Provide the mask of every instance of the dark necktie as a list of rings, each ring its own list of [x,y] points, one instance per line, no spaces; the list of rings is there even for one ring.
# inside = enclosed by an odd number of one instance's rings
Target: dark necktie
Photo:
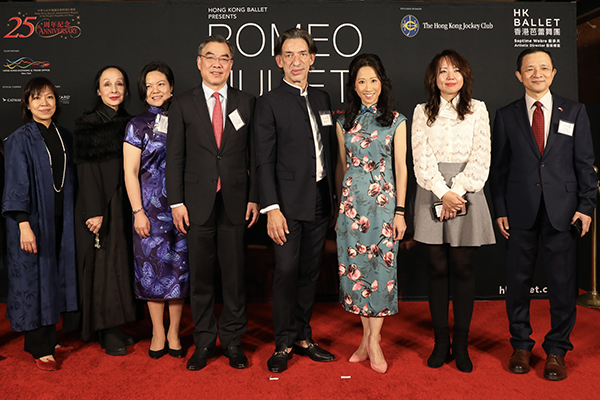
[[[544,116],[542,108],[542,103],[537,100],[534,104],[536,108],[533,113],[532,124],[532,128],[537,145],[541,155],[543,156],[544,152],[544,147],[545,131],[544,127],[545,123],[544,120]]]
[[[212,95],[215,99],[215,104],[213,112],[212,120],[212,124],[216,142],[218,148],[220,148],[222,138],[223,128],[223,117],[221,104],[220,99],[220,95],[217,91]],[[218,192],[221,188],[221,181],[219,175],[216,192]]]

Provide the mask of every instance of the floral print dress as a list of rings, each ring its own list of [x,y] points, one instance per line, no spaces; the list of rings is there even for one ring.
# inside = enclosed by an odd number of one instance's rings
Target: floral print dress
[[[376,104],[368,108],[363,105],[350,131],[343,131],[347,160],[337,225],[337,248],[340,283],[340,301],[347,311],[364,316],[386,316],[398,313],[397,273],[395,258],[397,247],[393,240],[393,231],[392,226],[396,201],[395,185],[392,160],[395,129],[407,118],[394,111],[394,120],[391,126],[383,127],[376,121],[377,113]],[[337,122],[342,128],[344,123],[344,115]]]
[[[133,231],[134,253],[135,293],[137,298],[145,300],[159,300],[185,298],[189,293],[189,280],[187,246],[185,235],[177,231],[173,222],[170,208],[167,201],[165,182],[166,152],[166,133],[160,132],[155,123],[158,119],[157,115],[163,117],[167,114],[161,108],[150,106],[148,111],[132,119],[126,129],[125,141],[141,149],[140,178],[143,209],[149,219],[151,228],[149,237],[143,239]]]

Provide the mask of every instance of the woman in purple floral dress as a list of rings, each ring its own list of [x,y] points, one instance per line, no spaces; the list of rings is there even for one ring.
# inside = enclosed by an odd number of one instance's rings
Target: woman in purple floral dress
[[[173,357],[183,357],[183,351],[179,337],[179,327],[184,300],[189,290],[189,280],[186,237],[175,229],[166,196],[165,181],[166,136],[168,123],[167,110],[174,83],[173,73],[167,65],[161,62],[152,62],[145,66],[139,76],[138,83],[140,98],[148,104],[148,110],[130,121],[126,130],[124,149],[124,164],[126,188],[133,211],[135,288],[136,297],[147,301],[153,325],[153,333],[149,351],[150,358],[159,358],[168,352]],[[168,300],[170,323],[166,336],[163,321],[165,300]]]
[[[341,200],[337,228],[337,242],[340,282],[340,300],[347,311],[360,315],[363,328],[363,335],[360,345],[349,361],[358,362],[370,359],[372,369],[381,373],[386,372],[387,366],[379,342],[384,317],[398,312],[398,302],[395,257],[397,246],[396,241],[402,238],[406,229],[404,218],[404,206],[407,179],[406,154],[406,117],[391,109],[393,101],[390,81],[378,56],[373,54],[358,55],[351,63],[349,77],[346,87],[347,106],[345,115],[338,119],[336,128],[340,149],[336,178],[338,195]]]

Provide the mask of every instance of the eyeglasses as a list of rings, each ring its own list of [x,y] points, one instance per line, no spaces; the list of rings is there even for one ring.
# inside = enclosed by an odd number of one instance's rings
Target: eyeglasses
[[[220,64],[225,64],[233,60],[231,59],[233,58],[222,56],[224,57],[216,57],[212,55],[207,55],[209,56],[204,55],[200,55],[200,57],[203,57],[206,61],[207,63],[211,65],[217,62]]]

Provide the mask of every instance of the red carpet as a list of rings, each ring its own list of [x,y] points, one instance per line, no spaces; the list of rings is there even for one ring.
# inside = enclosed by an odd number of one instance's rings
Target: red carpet
[[[294,356],[284,374],[270,374],[265,365],[274,348],[269,304],[253,304],[248,307],[250,322],[249,330],[242,340],[251,365],[246,370],[233,370],[218,349],[218,358],[210,360],[206,368],[197,372],[186,371],[186,359],[176,359],[166,356],[158,360],[150,359],[147,354],[151,329],[148,320],[128,326],[126,330],[139,340],[124,357],[112,357],[104,354],[98,343],[84,343],[71,337],[63,341],[76,347],[74,352],[58,358],[61,370],[46,373],[37,369],[30,355],[23,351],[23,335],[10,331],[8,320],[2,317],[0,321],[0,399],[250,399],[493,399],[592,399],[600,397],[600,311],[578,307],[578,316],[572,339],[575,349],[566,356],[569,377],[561,382],[549,382],[542,377],[545,357],[540,345],[549,326],[548,302],[543,300],[532,301],[534,338],[538,344],[534,350],[532,370],[527,375],[516,375],[509,372],[506,365],[511,352],[504,301],[477,302],[472,325],[470,353],[475,367],[471,374],[460,373],[451,362],[436,370],[428,368],[425,363],[433,344],[427,303],[400,303],[399,315],[386,318],[383,330],[382,347],[389,365],[388,373],[381,375],[371,370],[368,362],[353,364],[346,361],[360,341],[361,331],[358,317],[347,313],[336,303],[321,303],[316,305],[313,321],[314,337],[321,345],[334,353],[338,359],[330,363],[315,363],[304,357]],[[191,355],[191,328],[189,305],[185,307],[183,341]],[[0,304],[0,316],[5,314],[5,304]]]

